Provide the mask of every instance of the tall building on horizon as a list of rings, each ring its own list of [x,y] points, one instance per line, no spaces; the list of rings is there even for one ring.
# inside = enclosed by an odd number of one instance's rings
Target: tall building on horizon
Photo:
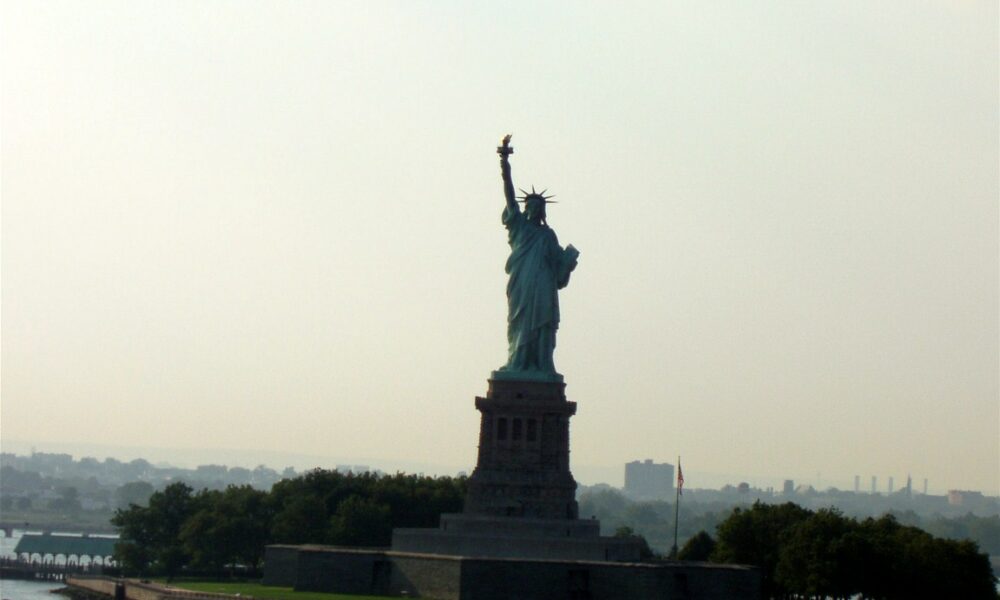
[[[627,496],[638,499],[656,499],[669,500],[674,490],[674,465],[667,463],[656,463],[650,458],[643,461],[636,460],[625,464],[625,483],[624,492]]]
[[[854,479],[854,493],[857,494],[860,492],[860,476],[855,474]]]
[[[873,495],[877,494],[877,476],[873,475],[871,478],[871,492],[869,492]]]

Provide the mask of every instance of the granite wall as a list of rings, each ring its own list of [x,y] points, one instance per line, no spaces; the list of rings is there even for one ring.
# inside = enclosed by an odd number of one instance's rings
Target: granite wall
[[[687,562],[627,563],[591,561],[479,558],[317,546],[268,546],[265,567],[265,581],[280,581],[284,586],[294,569],[293,587],[298,590],[361,594],[403,595],[441,600],[629,600],[705,600],[752,599],[760,597],[760,575],[757,569],[745,566]],[[294,560],[288,555],[297,548],[299,556]]]

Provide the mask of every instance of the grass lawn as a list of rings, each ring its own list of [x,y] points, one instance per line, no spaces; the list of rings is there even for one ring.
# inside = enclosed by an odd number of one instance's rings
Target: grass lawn
[[[176,581],[165,585],[196,591],[229,594],[239,594],[243,596],[251,596],[257,599],[292,600],[383,600],[388,597],[378,596],[367,596],[312,592],[297,592],[288,587],[278,587],[266,586],[256,583],[232,582],[220,582]]]
[[[3,510],[3,521],[10,524],[19,529],[23,528],[24,523],[29,523],[28,531],[48,530],[64,532],[112,533],[116,530],[110,523],[110,519],[114,514],[110,511],[81,511],[70,514],[53,511],[32,508],[24,510],[15,508]]]

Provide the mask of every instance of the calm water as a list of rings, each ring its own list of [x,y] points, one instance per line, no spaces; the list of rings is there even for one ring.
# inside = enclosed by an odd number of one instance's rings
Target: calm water
[[[51,591],[61,587],[60,583],[0,579],[0,597],[3,600],[65,600],[65,597],[52,594]]]

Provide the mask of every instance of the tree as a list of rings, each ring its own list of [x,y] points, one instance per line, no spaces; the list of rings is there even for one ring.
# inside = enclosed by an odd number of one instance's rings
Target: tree
[[[197,510],[192,493],[192,488],[183,483],[175,483],[168,486],[161,492],[153,494],[150,499],[149,508],[155,519],[155,539],[158,550],[157,561],[168,578],[174,576],[189,559],[189,554],[181,541],[180,536],[184,523]]]
[[[858,526],[871,549],[865,560],[869,575],[863,580],[861,591],[866,597],[885,598],[891,600],[913,598],[931,598],[996,599],[996,579],[992,572],[987,555],[982,553],[974,542],[939,539],[917,528],[899,524],[893,516],[887,515],[877,519],[867,519]]]
[[[124,475],[130,479],[146,479],[151,469],[152,469],[152,465],[145,459],[138,458],[129,462],[124,470],[125,471]]]
[[[100,471],[101,464],[95,457],[82,457],[77,464],[77,469],[84,472],[96,473]]]
[[[59,498],[54,499],[49,502],[49,509],[72,514],[78,512],[82,509],[77,488],[72,486],[65,486],[58,489]]]
[[[439,523],[439,515],[445,513],[460,512],[464,501],[466,485],[466,479],[446,477],[434,478],[397,473],[391,476],[384,476],[363,480],[363,485],[360,491],[368,494],[379,503],[387,505],[390,510],[391,521],[394,527],[436,527]]]
[[[271,528],[272,540],[276,543],[291,544],[322,543],[328,540],[328,521],[325,502],[314,494],[303,494],[289,496],[282,505],[276,506]],[[272,489],[272,504],[274,504],[274,494]]]
[[[179,537],[185,523],[199,508],[189,486],[183,483],[174,483],[151,495],[148,508],[132,505],[127,509],[118,509],[111,521],[120,531],[120,540],[116,547],[116,557],[126,568],[145,573],[149,568],[173,578],[190,559],[190,555]]]
[[[431,478],[400,474],[385,476],[369,473],[354,475],[315,469],[301,476],[276,482],[270,492],[256,490],[248,485],[228,487],[220,491],[203,490],[194,495],[186,484],[176,483],[150,495],[147,507],[134,503],[117,510],[112,521],[120,530],[121,538],[116,548],[116,556],[127,570],[145,575],[159,573],[171,577],[188,565],[222,572],[226,566],[238,564],[254,568],[261,563],[265,545],[269,543],[331,543],[368,546],[389,545],[392,527],[436,527],[440,513],[461,511],[466,487],[466,478]]]
[[[628,506],[624,512],[623,516],[623,520],[632,526],[641,529],[652,527],[666,523],[666,519],[657,512],[650,503],[636,503]],[[670,523],[672,526],[672,515],[670,515]]]
[[[625,497],[618,491],[611,489],[602,489],[582,494],[579,501],[579,513],[584,518],[596,517],[603,522],[609,522],[623,513],[628,503]]]
[[[330,535],[332,543],[340,545],[363,546],[388,546],[391,540],[392,523],[390,519],[390,510],[387,505],[378,503],[374,500],[356,495],[352,495],[341,502],[331,520],[330,529]]]
[[[775,571],[780,555],[782,538],[786,530],[807,518],[812,513],[792,503],[777,505],[762,504],[758,500],[749,510],[737,509],[724,521],[717,528],[716,546],[711,558],[715,562],[747,564],[760,566],[762,577],[762,587],[765,597],[783,594],[787,591],[775,581]]]
[[[998,599],[987,554],[981,553],[974,542],[938,539],[915,527],[900,525],[892,515],[860,522],[843,517],[836,509],[825,509],[814,513],[792,504],[770,506],[757,503],[750,510],[737,510],[717,527],[718,542],[711,556],[713,561],[752,564],[761,568],[764,597],[770,598],[846,598],[856,596],[884,600],[928,598]]]
[[[251,483],[252,479],[252,472],[248,469],[241,467],[232,467],[228,469],[227,477],[228,481],[238,485],[247,485]]]
[[[614,534],[614,537],[619,538],[632,538],[638,541],[640,545],[640,560],[652,560],[657,557],[650,547],[645,537],[635,532],[631,526],[622,526],[617,528]]]
[[[37,471],[21,471],[11,466],[5,465],[0,468],[0,479],[3,483],[4,490],[9,493],[18,492],[34,492],[49,488],[48,484]]]
[[[220,574],[233,555],[230,540],[224,539],[226,530],[230,529],[228,515],[220,514],[217,509],[222,492],[204,489],[200,492],[202,508],[185,521],[180,533],[180,538],[191,557],[191,563],[196,567],[215,571]]]
[[[116,489],[115,496],[116,505],[120,508],[126,508],[131,505],[146,506],[154,491],[153,485],[148,482],[142,481],[135,481],[124,484]]]
[[[982,517],[975,515],[970,512],[963,516],[950,519],[939,516],[929,521],[908,523],[900,517],[901,522],[918,526],[934,536],[953,539],[970,539],[976,541],[982,550],[991,555],[1000,555],[1000,515],[994,515]]]
[[[823,509],[792,525],[785,531],[774,574],[779,587],[812,597],[823,597],[846,598],[862,592],[862,575],[868,566],[864,563],[870,552],[867,540],[859,533],[856,521],[844,518],[837,509]]]
[[[148,574],[155,557],[155,533],[156,527],[152,513],[148,508],[133,505],[126,509],[118,509],[112,518],[111,523],[118,528],[120,537],[115,546],[115,560],[128,572],[137,574],[141,576]]]
[[[706,532],[703,530],[688,540],[678,555],[678,559],[686,561],[707,561],[716,547],[716,541]]]
[[[274,483],[280,479],[279,474],[274,470],[269,468],[262,464],[259,464],[252,472],[252,484],[258,489],[269,489]]]
[[[228,486],[224,492],[204,491],[199,501],[201,508],[186,521],[180,535],[196,566],[213,569],[221,573],[226,565],[241,564],[255,570],[262,562],[265,546],[270,534],[271,520],[270,507],[266,501],[267,493],[248,486]]]

